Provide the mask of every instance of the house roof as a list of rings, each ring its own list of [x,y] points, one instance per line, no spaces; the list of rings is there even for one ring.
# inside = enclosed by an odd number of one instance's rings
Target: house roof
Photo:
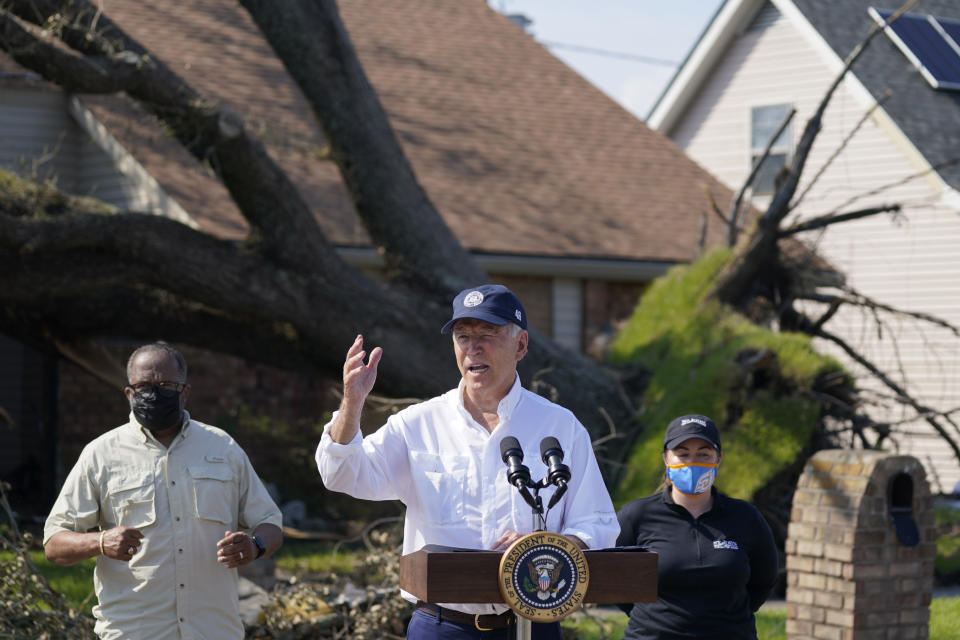
[[[552,55],[506,17],[490,9],[485,0],[407,0],[352,0],[340,3],[340,11],[361,60],[420,181],[450,227],[468,248],[479,253],[667,262],[688,261],[697,255],[702,223],[706,220],[708,246],[724,241],[724,224],[709,212],[705,189],[725,208],[732,194],[667,138],[651,130]],[[369,243],[333,164],[320,158],[325,141],[305,99],[250,19],[234,0],[112,0],[105,8],[109,16],[201,92],[238,110],[266,141],[269,151],[297,184],[328,236],[340,246],[365,246]],[[131,101],[113,96],[86,96],[84,102],[134,156],[204,229],[226,237],[242,237],[246,226],[224,188]]]
[[[882,107],[932,166],[953,160],[960,160],[960,91],[934,90],[887,36],[877,36],[853,68],[855,75],[875,99],[880,99],[888,89],[893,93]],[[866,35],[873,24],[867,13],[869,6],[894,11],[902,4],[901,0],[845,0],[841,2],[824,2],[816,0],[793,0],[793,2],[839,57],[845,58]],[[955,0],[921,0],[909,11],[960,20],[960,4]],[[953,189],[960,189],[960,161],[937,171]]]
[[[932,167],[960,159],[960,92],[933,89],[887,36],[878,35],[852,68],[854,77],[871,102],[878,100],[890,89],[891,95],[881,107],[920,154]],[[762,0],[726,0],[720,8],[651,112],[648,122],[659,131],[669,131],[727,47],[766,2]],[[831,2],[820,0],[771,0],[773,4],[796,26],[816,39],[820,48],[830,52],[838,72],[849,53],[868,35],[874,23],[867,8],[895,11],[903,3],[899,0],[847,0]],[[921,0],[911,8],[911,13],[925,13],[947,18],[960,19],[960,4],[953,0]],[[960,189],[960,163],[938,168],[938,174],[952,189]]]

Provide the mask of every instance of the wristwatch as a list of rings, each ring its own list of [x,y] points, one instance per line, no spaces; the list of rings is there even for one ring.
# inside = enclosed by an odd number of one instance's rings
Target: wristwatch
[[[255,559],[259,559],[266,551],[266,547],[259,535],[253,535],[252,539],[257,548],[257,551]]]

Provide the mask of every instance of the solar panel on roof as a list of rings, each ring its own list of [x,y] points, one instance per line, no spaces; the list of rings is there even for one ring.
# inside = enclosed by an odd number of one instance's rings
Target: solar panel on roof
[[[960,54],[960,21],[934,17],[935,20],[944,32],[950,43],[954,46],[956,51]]]
[[[926,15],[906,13],[890,24],[885,30],[889,37],[904,54],[917,68],[930,85],[936,89],[951,89],[960,90],[960,47],[956,39],[960,34],[960,23],[936,18]],[[880,10],[871,7],[868,12],[878,23],[883,24],[892,15],[892,11]]]

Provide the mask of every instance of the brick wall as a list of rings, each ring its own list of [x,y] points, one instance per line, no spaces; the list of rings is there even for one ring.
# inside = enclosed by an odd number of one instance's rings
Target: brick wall
[[[795,492],[786,548],[787,588],[787,637],[791,640],[809,639],[838,640],[927,639],[936,549],[932,498],[922,465],[915,458],[876,451],[822,450],[808,461]],[[908,548],[897,539],[888,502],[892,481],[912,486],[912,513],[919,532],[919,544]]]

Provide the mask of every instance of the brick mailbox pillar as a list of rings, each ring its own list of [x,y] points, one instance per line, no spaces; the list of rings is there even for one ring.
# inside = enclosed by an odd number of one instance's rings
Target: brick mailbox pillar
[[[827,450],[814,454],[805,467],[795,492],[786,545],[787,591],[787,636],[789,640],[878,640],[927,638],[936,551],[932,499],[922,465],[913,457],[877,451]]]

